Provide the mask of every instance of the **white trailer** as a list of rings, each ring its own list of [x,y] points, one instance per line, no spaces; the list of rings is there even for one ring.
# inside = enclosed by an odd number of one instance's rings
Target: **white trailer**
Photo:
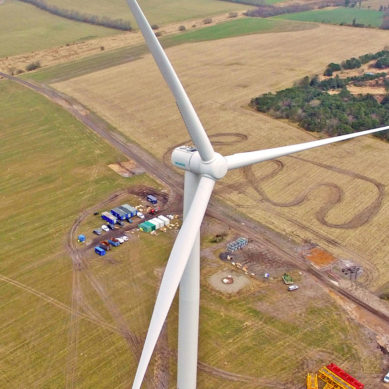
[[[159,218],[157,219],[159,219],[164,223],[164,227],[165,226],[169,225],[170,221],[168,218],[162,215],[161,215],[157,217]]]

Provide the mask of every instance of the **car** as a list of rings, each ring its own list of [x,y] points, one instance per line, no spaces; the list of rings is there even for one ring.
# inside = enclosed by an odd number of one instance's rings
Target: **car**
[[[124,235],[124,236],[121,237],[125,243],[126,242],[129,240],[128,237]]]
[[[106,232],[110,231],[109,230],[108,226],[104,224],[101,226],[101,229]]]
[[[288,287],[288,291],[293,291],[299,289],[299,286],[297,285],[291,285],[289,286]]]
[[[389,383],[389,370],[383,379],[383,382],[388,383]]]
[[[117,220],[117,224],[122,227],[124,226],[124,224],[121,220]]]
[[[107,226],[109,229],[114,230],[115,228],[115,226],[113,224],[109,223],[108,222]]]
[[[119,243],[122,243],[120,244],[124,243],[124,239],[121,237],[118,237],[116,238],[118,242],[119,240]]]
[[[93,230],[93,233],[97,235],[101,235],[102,231],[99,227],[98,229]]]
[[[145,217],[143,213],[139,212],[137,212],[137,216],[141,219],[144,219]]]
[[[131,218],[127,218],[128,223],[131,223],[129,224],[133,223],[132,219]]]

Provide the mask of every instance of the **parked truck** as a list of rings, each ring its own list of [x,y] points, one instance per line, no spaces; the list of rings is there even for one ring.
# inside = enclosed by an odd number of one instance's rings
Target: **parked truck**
[[[108,240],[108,243],[113,246],[116,247],[120,246],[120,243],[116,241],[110,240]]]
[[[146,196],[147,201],[148,201],[153,204],[157,204],[157,202],[158,202],[156,197],[150,194]]]
[[[106,253],[106,251],[102,248],[98,246],[96,246],[95,249],[95,253],[101,256],[105,255]]]

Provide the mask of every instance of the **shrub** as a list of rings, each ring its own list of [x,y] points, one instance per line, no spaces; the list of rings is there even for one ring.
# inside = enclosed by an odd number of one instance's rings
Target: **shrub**
[[[361,67],[361,61],[358,59],[354,57],[352,58],[342,62],[342,67],[345,69],[353,69]]]
[[[203,24],[211,24],[212,22],[212,18],[206,18],[203,20]]]
[[[384,56],[386,57],[382,57],[377,60],[375,66],[377,68],[384,68],[389,67],[389,56]]]
[[[104,46],[100,46],[100,50],[103,51],[105,50],[105,47]]]
[[[17,69],[16,72],[17,75],[20,74],[24,73],[24,70],[20,69]]]
[[[335,63],[330,63],[327,67],[324,73],[325,76],[332,76],[333,72],[336,71],[340,71],[341,69],[340,65]]]
[[[231,11],[230,13],[229,11],[228,17],[230,18],[234,18],[238,16],[238,13],[233,11]]]
[[[155,24],[151,25],[151,28],[154,30],[158,30],[159,28],[159,26]]]
[[[31,63],[26,66],[26,71],[31,71],[37,69],[41,67],[41,65],[39,61],[36,61]]]
[[[162,32],[158,31],[155,33],[156,38],[157,37],[158,37],[162,36]]]
[[[187,28],[183,25],[180,25],[178,29],[180,31],[185,31],[186,29]]]

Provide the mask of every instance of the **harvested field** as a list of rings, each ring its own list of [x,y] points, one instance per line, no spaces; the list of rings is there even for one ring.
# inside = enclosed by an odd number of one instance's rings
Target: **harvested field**
[[[389,182],[388,161],[388,144],[370,137],[326,147],[324,151],[313,150],[277,161],[264,163],[243,171],[231,172],[228,179],[220,182],[216,187],[218,195],[255,219],[299,242],[308,239],[338,256],[353,258],[359,263],[369,264],[372,272],[370,283],[373,288],[387,281],[386,262],[389,251],[383,232],[388,226],[389,202],[384,188]],[[261,93],[285,88],[304,76],[322,72],[327,64],[382,49],[387,42],[387,31],[322,25],[312,30],[289,33],[275,33],[240,37],[210,42],[189,44],[169,49],[168,53],[209,134],[219,142],[214,148],[225,154],[314,140],[316,135],[307,133],[284,121],[278,121],[248,109],[247,105],[251,98]],[[141,60],[56,84],[57,88],[77,98],[159,158],[163,159],[164,154],[173,146],[189,140],[174,102],[149,54]],[[145,132],[149,135],[146,143],[144,139]]]

